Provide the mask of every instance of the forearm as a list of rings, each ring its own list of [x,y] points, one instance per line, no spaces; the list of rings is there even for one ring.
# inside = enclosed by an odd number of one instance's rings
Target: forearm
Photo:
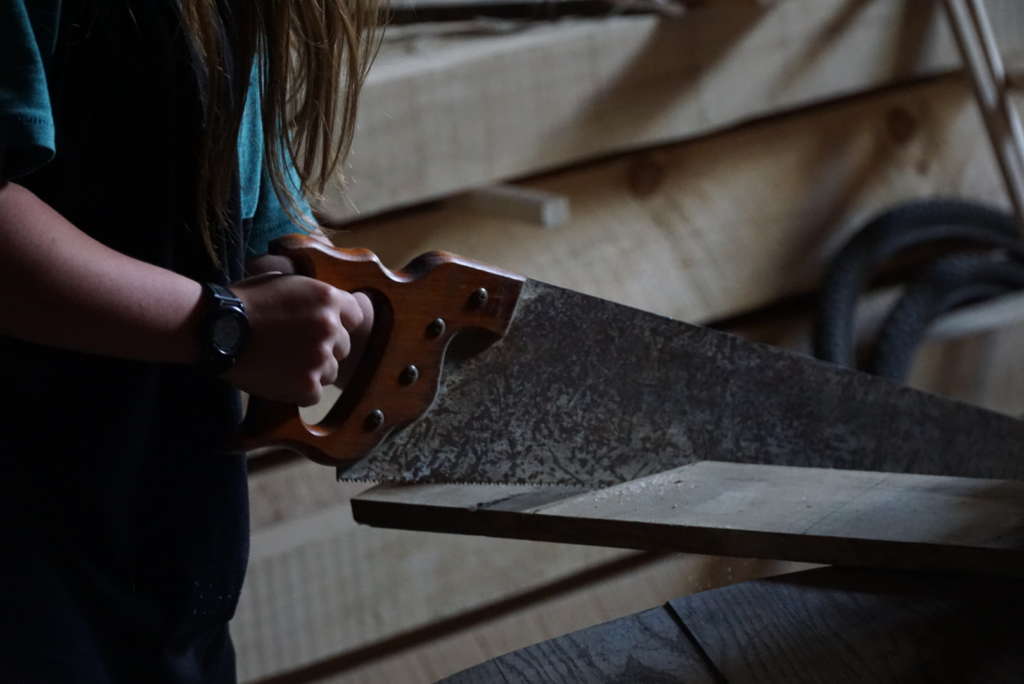
[[[0,312],[0,333],[32,342],[110,356],[157,362],[190,362],[198,358],[197,319],[202,292],[199,282],[127,256],[109,248],[82,232],[27,189],[12,183],[0,186]]]

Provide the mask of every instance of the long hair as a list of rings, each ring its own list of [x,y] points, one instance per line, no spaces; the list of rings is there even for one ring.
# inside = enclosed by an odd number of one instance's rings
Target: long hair
[[[230,201],[233,175],[225,171],[237,169],[237,143],[244,102],[240,85],[247,84],[254,64],[261,84],[261,110],[265,162],[274,190],[292,220],[299,224],[308,222],[298,209],[295,191],[312,198],[321,195],[350,149],[356,118],[359,94],[378,45],[382,11],[379,0],[243,0],[235,3],[222,0],[179,0],[182,21],[202,81],[204,128],[198,163],[197,212],[200,231],[210,256],[218,263],[216,248]],[[301,187],[290,186],[288,165],[294,163]]]

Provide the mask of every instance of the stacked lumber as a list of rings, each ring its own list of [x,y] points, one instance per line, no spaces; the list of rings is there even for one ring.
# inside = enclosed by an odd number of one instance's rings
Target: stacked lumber
[[[812,290],[827,257],[867,216],[902,199],[940,194],[971,197],[1007,205],[967,84],[949,72],[958,62],[940,13],[924,0],[780,0],[774,3],[705,2],[675,22],[639,17],[564,22],[487,36],[421,38],[390,44],[370,77],[346,191],[333,190],[319,206],[339,245],[370,247],[394,268],[428,249],[442,248],[536,278],[681,319],[709,323],[769,307]],[[704,589],[797,568],[797,564],[692,556],[654,556],[613,549],[372,529],[354,524],[348,502],[367,486],[336,483],[331,470],[299,460],[251,476],[253,535],[249,578],[232,628],[243,682],[430,682],[499,654]],[[913,385],[1009,412],[1023,414],[1024,359],[1018,357],[1024,326],[928,344],[915,367]],[[461,201],[427,202],[515,178],[519,187],[569,201],[571,215],[551,229]],[[807,314],[798,305],[785,316],[734,319],[735,332],[799,348],[806,336]],[[989,0],[990,11],[1007,33],[1024,18],[1024,8],[1011,0]],[[1000,36],[1011,59],[1022,56],[1024,32]]]
[[[1002,188],[968,88],[958,77],[947,77],[746,125],[724,133],[613,158],[522,181],[522,186],[570,198],[572,217],[560,227],[546,231],[520,220],[483,214],[455,203],[433,205],[350,225],[333,236],[338,245],[371,247],[389,265],[398,267],[417,254],[437,247],[558,285],[688,321],[707,322],[761,307],[779,298],[814,288],[828,255],[872,214],[903,199],[939,194],[967,196],[1005,205]]]
[[[510,178],[517,178],[612,154],[704,135],[760,117],[953,70],[960,60],[939,4],[930,0],[778,0],[771,2],[713,0],[696,4],[676,20],[648,16],[566,21],[520,27],[496,37],[477,27],[478,36],[405,38],[388,45],[369,76],[346,186],[331,189],[319,207],[323,220],[334,225]],[[1022,57],[1024,6],[1014,0],[986,0],[1005,54],[1011,62]]]

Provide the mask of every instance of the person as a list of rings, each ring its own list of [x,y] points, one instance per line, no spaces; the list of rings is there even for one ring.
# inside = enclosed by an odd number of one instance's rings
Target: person
[[[7,395],[0,421],[0,453],[4,534],[3,605],[0,609],[0,679],[13,682],[231,682],[236,674],[228,626],[242,587],[248,542],[245,459],[229,448],[240,414],[238,391],[299,405],[315,403],[373,320],[370,300],[295,274],[288,259],[267,254],[268,243],[284,233],[317,232],[303,195],[322,191],[343,157],[352,132],[359,89],[372,56],[377,10],[372,0],[176,0],[0,0],[0,380]]]

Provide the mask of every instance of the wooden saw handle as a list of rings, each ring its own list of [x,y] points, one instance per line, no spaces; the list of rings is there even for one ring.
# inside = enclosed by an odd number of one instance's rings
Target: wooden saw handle
[[[428,410],[438,390],[445,351],[453,336],[466,329],[484,330],[500,338],[509,326],[524,279],[441,251],[423,254],[399,272],[388,271],[369,249],[335,249],[306,236],[292,235],[273,242],[271,252],[290,257],[299,274],[323,280],[340,289],[365,292],[375,306],[374,326],[363,357],[337,403],[318,425],[305,423],[295,406],[252,397],[242,428],[241,448],[280,447],[291,449],[319,463],[334,465],[356,461],[370,452],[395,428],[411,422]]]

